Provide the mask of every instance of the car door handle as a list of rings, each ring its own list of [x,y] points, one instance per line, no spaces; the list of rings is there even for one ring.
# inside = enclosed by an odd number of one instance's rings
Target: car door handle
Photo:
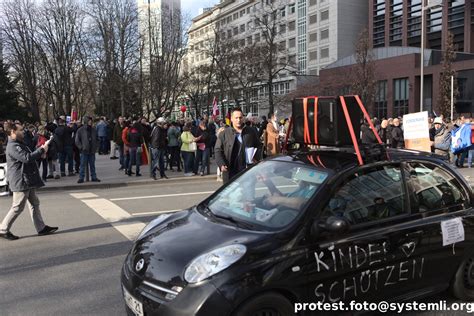
[[[423,235],[424,231],[423,230],[419,230],[414,232],[408,233],[407,232],[405,236],[408,237],[418,237],[422,235]]]

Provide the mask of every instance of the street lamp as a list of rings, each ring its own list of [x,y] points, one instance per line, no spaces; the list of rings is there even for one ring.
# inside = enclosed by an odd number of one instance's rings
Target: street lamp
[[[437,8],[442,6],[442,0],[427,0],[422,0],[421,11],[421,52],[420,79],[420,112],[424,111],[423,110],[423,105],[424,75],[424,42],[425,20],[425,12],[428,8],[429,9]],[[427,1],[427,5],[425,6],[425,1]]]

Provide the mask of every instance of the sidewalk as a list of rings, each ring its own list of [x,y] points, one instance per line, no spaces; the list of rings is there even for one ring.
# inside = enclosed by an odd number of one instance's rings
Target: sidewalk
[[[216,167],[214,158],[211,158],[211,162],[210,166],[211,174],[202,176],[185,177],[183,171],[180,172],[167,170],[165,172],[169,179],[160,179],[157,173],[158,180],[153,180],[150,176],[149,165],[144,165],[140,167],[141,177],[124,175],[124,171],[119,171],[119,159],[111,160],[108,155],[96,155],[96,170],[97,176],[101,181],[100,183],[92,182],[86,182],[78,184],[79,175],[63,177],[57,180],[53,179],[48,179],[45,186],[39,190],[41,191],[74,190],[121,187],[126,186],[163,183],[172,181],[208,179],[216,179]],[[135,173],[135,165],[131,170]]]

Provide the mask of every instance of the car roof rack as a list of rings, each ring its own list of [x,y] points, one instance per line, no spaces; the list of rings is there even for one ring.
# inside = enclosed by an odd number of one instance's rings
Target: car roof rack
[[[380,160],[386,160],[390,158],[380,137],[366,109],[358,95],[347,95],[345,96],[338,96],[342,108],[345,115],[344,117],[350,133],[353,145],[348,147],[325,147],[326,151],[331,148],[335,151],[344,151],[348,152],[351,150],[356,154],[359,164],[360,165],[364,165],[364,157],[367,162],[373,162],[375,158],[380,158]],[[364,144],[359,144],[359,138],[355,133],[345,99],[348,97],[354,97],[366,121],[367,121],[379,144],[372,144],[368,145]],[[284,145],[282,150],[287,151],[287,147],[289,136],[293,127],[293,116],[292,114]],[[308,99],[314,99],[316,105],[318,100],[319,96],[303,97],[303,102],[304,112],[307,113]],[[300,143],[303,147],[313,146],[322,147],[318,144]],[[307,121],[307,117],[305,117],[305,125],[304,123],[305,134],[309,134]],[[314,131],[317,135],[317,130]]]

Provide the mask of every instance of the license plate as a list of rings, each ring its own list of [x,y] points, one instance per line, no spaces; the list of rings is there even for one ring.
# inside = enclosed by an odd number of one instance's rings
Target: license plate
[[[143,310],[143,306],[141,302],[139,301],[134,297],[123,287],[123,292],[125,301],[127,305],[132,311],[135,315],[139,316],[143,316],[144,314]]]

